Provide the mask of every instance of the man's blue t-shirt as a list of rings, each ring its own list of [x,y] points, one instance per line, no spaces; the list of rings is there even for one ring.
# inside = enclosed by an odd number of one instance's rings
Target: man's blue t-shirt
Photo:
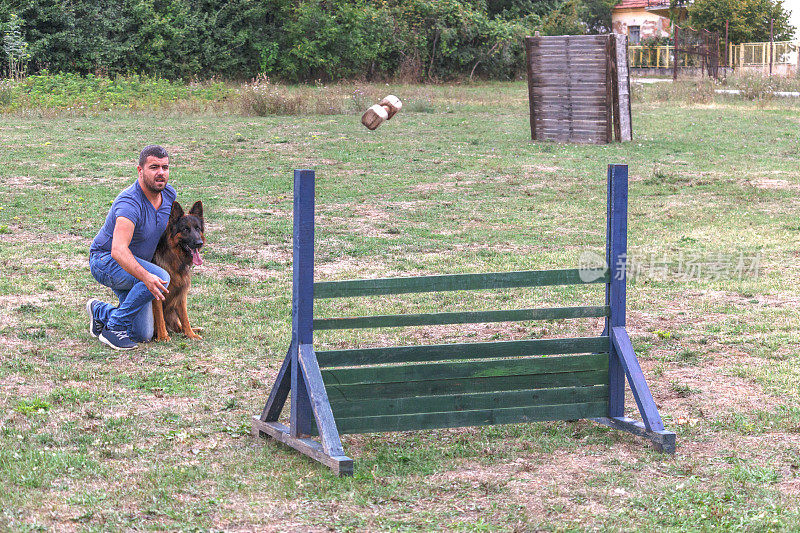
[[[176,191],[171,185],[167,185],[162,192],[162,203],[157,211],[146,197],[137,180],[129,187],[121,192],[114,201],[108,214],[104,224],[93,241],[90,250],[90,255],[97,252],[110,252],[113,234],[117,217],[122,216],[132,221],[135,227],[133,235],[129,248],[134,256],[147,261],[151,260],[161,236],[166,228],[172,205],[176,197]]]

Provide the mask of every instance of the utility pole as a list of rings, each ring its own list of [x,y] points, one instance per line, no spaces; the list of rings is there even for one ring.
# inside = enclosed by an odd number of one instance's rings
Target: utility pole
[[[772,76],[773,64],[773,53],[774,45],[773,40],[774,42],[773,29],[773,23],[774,19],[770,17],[770,24],[769,59],[769,75]]]
[[[676,23],[674,27],[673,46],[674,61],[673,64],[673,82],[677,81],[678,55],[678,44],[679,28]]]
[[[727,70],[730,66],[730,62],[729,45],[729,22],[730,21],[726,20],[725,29],[725,66]],[[727,72],[726,75],[727,77]]]

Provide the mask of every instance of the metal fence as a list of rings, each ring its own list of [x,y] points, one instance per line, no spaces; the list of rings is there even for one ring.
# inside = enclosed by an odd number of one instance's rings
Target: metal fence
[[[750,43],[743,43],[738,45],[730,44],[728,50],[728,59],[731,66],[748,70],[758,70],[767,72],[772,64],[773,73],[780,74],[796,73],[798,68],[800,41],[789,41]]]
[[[800,40],[793,41],[763,42],[735,44],[730,43],[726,52],[721,59],[722,65],[747,70],[759,70],[767,73],[771,62],[774,74],[788,74],[797,73],[800,66]],[[672,68],[674,59],[673,47],[668,45],[658,46],[637,46],[629,46],[628,50],[630,67],[660,68]],[[683,60],[678,66],[683,66]]]
[[[671,67],[673,64],[673,46],[643,46],[635,45],[628,48],[629,60],[629,66],[634,68],[639,67]]]

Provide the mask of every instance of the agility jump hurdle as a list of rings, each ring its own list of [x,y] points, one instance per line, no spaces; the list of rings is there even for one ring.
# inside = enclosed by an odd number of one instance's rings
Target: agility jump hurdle
[[[256,436],[270,436],[321,462],[341,475],[352,475],[354,461],[345,455],[339,434],[384,432],[587,418],[649,439],[660,452],[675,453],[675,434],[665,430],[625,328],[626,292],[625,263],[627,243],[627,165],[608,165],[606,268],[533,271],[314,282],[314,171],[295,170],[294,183],[292,341],[261,415],[252,417],[252,433]],[[314,318],[314,299],[579,284],[605,283],[605,305],[594,306],[329,318]],[[313,347],[313,330],[371,328],[580,318],[605,316],[605,329],[599,337],[546,339],[317,351]],[[626,376],[643,422],[623,416]],[[291,401],[289,428],[277,421],[288,397]]]

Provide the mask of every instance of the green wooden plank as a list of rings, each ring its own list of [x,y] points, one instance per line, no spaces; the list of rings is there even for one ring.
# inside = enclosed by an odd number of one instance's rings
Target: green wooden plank
[[[320,372],[326,386],[333,384],[339,385],[363,383],[383,383],[425,381],[447,379],[479,378],[486,377],[559,373],[575,371],[598,370],[608,366],[608,356],[604,354],[581,355],[554,357],[536,357],[475,361],[362,367],[325,369]]]
[[[607,416],[609,403],[602,401],[582,403],[465,411],[446,412],[347,418],[337,418],[337,427],[342,434],[365,433],[417,430],[439,428],[506,424],[550,420],[574,420]]]
[[[550,320],[609,316],[609,306],[585,306],[580,307],[526,309],[473,312],[430,313],[424,314],[386,315],[314,319],[313,328],[318,330],[373,328],[474,323],[484,323],[531,320]]]
[[[341,401],[331,404],[335,419],[342,418],[403,414],[477,410],[546,405],[608,401],[608,386],[600,386],[508,391],[494,391],[485,393],[374,399],[355,401]]]
[[[370,365],[392,363],[491,358],[580,353],[608,353],[610,346],[608,336],[555,339],[544,339],[474,343],[416,346],[373,348],[321,351],[316,352],[320,367]]]
[[[517,390],[608,385],[608,373],[607,365],[604,369],[565,373],[510,376],[500,376],[426,381],[340,385],[333,383],[325,383],[330,403],[335,404],[348,401],[358,401],[372,399],[399,398],[421,396],[445,395]]]
[[[594,283],[608,283],[610,279],[608,269],[575,269],[532,271],[443,275],[320,282],[314,283],[314,299],[428,292],[489,289]]]

